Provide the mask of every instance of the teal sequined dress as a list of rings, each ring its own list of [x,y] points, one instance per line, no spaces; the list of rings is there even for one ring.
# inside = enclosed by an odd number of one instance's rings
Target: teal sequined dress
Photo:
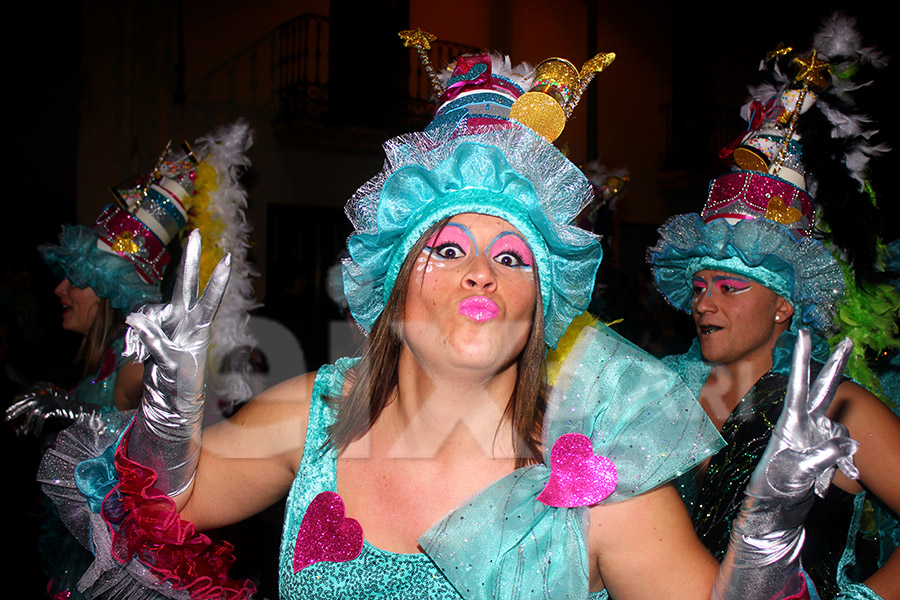
[[[419,538],[424,554],[398,554],[383,551],[365,542],[360,556],[347,562],[318,562],[294,573],[293,558],[298,532],[309,503],[322,491],[336,492],[336,450],[323,445],[336,412],[325,398],[341,395],[346,373],[356,362],[346,359],[319,370],[313,391],[305,449],[301,465],[289,494],[281,547],[280,592],[282,599],[319,598],[449,599],[578,598],[606,598],[605,592],[588,594],[588,567],[584,528],[586,508],[554,508],[536,500],[549,478],[550,469],[545,463],[517,469],[456,509]],[[679,476],[720,447],[720,438],[681,380],[658,361],[603,327],[586,329],[567,358],[551,395],[544,427],[545,449],[565,433],[580,433],[592,440],[594,452],[610,459],[619,471],[617,488],[603,503],[626,500]]]
[[[688,507],[698,537],[716,558],[721,560],[727,550],[731,524],[739,512],[747,483],[765,449],[782,409],[788,381],[787,366],[780,362],[776,351],[777,366],[761,378],[740,402],[724,424],[721,433],[727,445],[711,459],[702,482],[697,483],[692,472],[679,479],[679,489]],[[870,589],[853,582],[863,580],[878,568],[874,558],[875,551],[859,553],[871,543],[858,536],[864,493],[854,496],[832,485],[824,499],[817,498],[805,523],[806,538],[801,556],[803,567],[814,584],[820,600],[831,600],[836,598],[873,600],[879,598]],[[663,361],[677,371],[697,396],[711,369],[700,357],[699,346],[696,341],[688,353],[667,358]],[[813,363],[812,370],[814,376],[822,364]],[[793,336],[786,334],[790,339],[784,343],[793,344]]]

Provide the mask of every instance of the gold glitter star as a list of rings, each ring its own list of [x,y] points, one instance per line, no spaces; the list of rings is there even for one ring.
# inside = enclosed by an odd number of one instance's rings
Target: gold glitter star
[[[766,58],[766,62],[778,56],[782,56],[786,55],[791,52],[794,48],[786,46],[782,41],[774,50],[767,53]]]
[[[799,57],[794,59],[794,62],[800,66],[800,70],[795,78],[796,82],[806,82],[810,88],[823,90],[828,84],[828,80],[822,72],[828,70],[830,66],[827,62],[818,60],[816,49],[812,51],[809,58],[805,59]]]
[[[417,27],[415,30],[405,30],[398,33],[399,37],[403,40],[404,47],[410,47],[423,48],[430,51],[430,44],[437,39],[435,35],[424,31]]]

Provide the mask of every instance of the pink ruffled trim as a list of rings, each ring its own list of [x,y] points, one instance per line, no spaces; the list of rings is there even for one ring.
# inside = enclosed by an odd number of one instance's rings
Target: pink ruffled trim
[[[798,589],[799,591],[787,596],[780,597],[780,600],[811,600],[811,596],[806,582],[806,578],[803,574],[798,572],[791,578],[791,582],[786,586],[786,589]]]
[[[153,486],[158,477],[155,472],[127,458],[126,451],[128,438],[127,434],[116,452],[115,463],[120,483],[104,498],[101,514],[111,529],[112,537],[111,551],[114,558],[125,565],[134,556],[161,580],[169,583],[176,589],[187,591],[193,600],[247,600],[257,591],[252,582],[229,578],[226,573],[234,561],[232,545],[224,541],[213,540],[204,534],[197,532],[194,524],[180,518],[171,499]]]

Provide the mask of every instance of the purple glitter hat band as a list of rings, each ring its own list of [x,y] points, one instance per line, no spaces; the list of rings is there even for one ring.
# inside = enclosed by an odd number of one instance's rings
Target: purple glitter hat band
[[[719,218],[751,219],[764,218],[777,222],[802,235],[808,236],[814,221],[813,201],[809,194],[800,188],[782,179],[767,174],[750,171],[737,171],[714,179],[710,184],[708,199],[701,215],[706,222]]]

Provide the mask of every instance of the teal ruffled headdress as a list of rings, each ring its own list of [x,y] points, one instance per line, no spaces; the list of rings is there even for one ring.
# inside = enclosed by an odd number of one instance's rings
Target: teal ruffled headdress
[[[77,287],[91,287],[99,297],[108,299],[112,308],[128,313],[141,304],[160,301],[160,282],[170,257],[166,247],[187,224],[191,198],[194,194],[197,160],[185,143],[184,152],[172,153],[168,146],[151,172],[135,177],[112,189],[116,202],[105,207],[91,228],[80,226],[64,226],[59,245],[42,245],[38,249],[45,262],[62,278],[67,278]]]
[[[734,273],[760,283],[791,302],[801,322],[823,332],[831,326],[836,306],[845,288],[841,269],[828,250],[822,243],[807,237],[798,237],[783,225],[764,218],[740,220],[733,225],[721,217],[706,222],[698,213],[675,216],[660,228],[660,240],[648,253],[657,286],[674,308],[690,313],[692,306],[692,278],[697,271],[707,269]]]
[[[111,307],[127,313],[140,304],[159,301],[160,297],[159,285],[148,283],[140,276],[132,263],[98,247],[98,236],[96,230],[80,225],[68,225],[63,227],[59,240],[59,245],[43,245],[38,248],[43,259],[60,278],[67,278],[78,288],[90,286],[99,297],[108,299]]]
[[[598,237],[570,223],[593,198],[591,185],[580,170],[534,129],[510,118],[510,111],[531,81],[509,67],[507,58],[485,56],[461,57],[446,90],[434,79],[443,101],[429,129],[395,138],[385,143],[386,163],[381,173],[361,187],[345,207],[355,231],[348,240],[349,257],[343,261],[344,290],[352,315],[368,332],[385,307],[398,273],[411,248],[431,226],[446,218],[463,213],[479,213],[504,218],[523,234],[535,257],[543,304],[546,343],[553,348],[571,320],[586,308],[592,296],[594,278],[603,254]],[[420,41],[424,32],[403,32]]]

